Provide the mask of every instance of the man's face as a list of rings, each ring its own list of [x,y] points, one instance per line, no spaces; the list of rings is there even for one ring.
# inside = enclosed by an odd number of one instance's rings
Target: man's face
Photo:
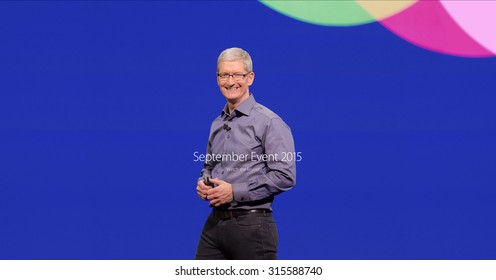
[[[248,73],[245,68],[243,63],[240,59],[235,61],[223,61],[218,64],[218,74],[226,76],[226,75],[241,74],[247,74],[245,77],[235,78],[235,76],[227,76],[227,79],[223,79],[218,76],[217,81],[221,92],[228,102],[234,104],[238,104],[244,100],[249,96],[249,88],[252,84],[254,79],[254,73],[252,72]]]

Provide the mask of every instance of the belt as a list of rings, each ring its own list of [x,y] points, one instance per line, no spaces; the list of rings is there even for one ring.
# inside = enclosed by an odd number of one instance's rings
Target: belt
[[[263,209],[241,210],[225,210],[215,209],[214,208],[213,213],[217,218],[222,219],[227,219],[236,218],[240,216],[252,214],[263,214],[272,213],[272,211],[271,210]]]

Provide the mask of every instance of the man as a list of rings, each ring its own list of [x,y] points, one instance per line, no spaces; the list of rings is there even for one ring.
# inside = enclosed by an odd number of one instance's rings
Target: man
[[[217,67],[217,82],[221,91],[227,102],[222,112],[212,123],[202,175],[197,184],[197,195],[204,200],[208,200],[213,209],[204,226],[196,252],[196,259],[277,259],[278,232],[272,214],[272,204],[275,195],[290,189],[295,185],[296,173],[294,158],[294,143],[290,129],[281,118],[267,108],[256,102],[248,87],[253,84],[255,75],[252,69],[252,60],[247,52],[239,48],[231,48],[223,51],[218,58]]]

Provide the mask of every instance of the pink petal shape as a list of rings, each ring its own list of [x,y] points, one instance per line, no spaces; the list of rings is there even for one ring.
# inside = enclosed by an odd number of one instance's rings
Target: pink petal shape
[[[470,57],[485,57],[494,56],[494,54],[482,46],[465,33],[450,16],[443,7],[439,0],[421,0],[413,5],[409,8],[389,18],[380,21],[381,24],[400,37],[416,45],[434,51],[452,55]]]
[[[462,28],[475,40],[496,55],[496,1],[463,1],[441,0],[441,3],[447,11],[458,24]]]

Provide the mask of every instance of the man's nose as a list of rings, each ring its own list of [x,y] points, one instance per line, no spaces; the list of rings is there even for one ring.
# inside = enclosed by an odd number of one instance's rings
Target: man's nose
[[[227,83],[232,84],[234,84],[236,82],[233,75],[229,75],[231,76],[228,76]]]

